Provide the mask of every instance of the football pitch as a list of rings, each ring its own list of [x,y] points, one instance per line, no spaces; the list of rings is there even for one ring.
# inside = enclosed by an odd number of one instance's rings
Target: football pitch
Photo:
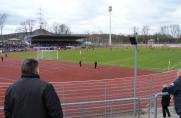
[[[64,50],[58,51],[58,60],[69,62],[73,62],[77,63],[81,60],[83,64],[93,64],[97,60],[98,64],[105,65],[117,66],[129,68],[134,68],[134,49],[132,48],[111,48],[113,49],[105,48],[97,48],[95,49],[86,49],[68,50]],[[158,71],[160,72],[177,69],[181,67],[181,49],[177,48],[139,48],[138,51],[138,68],[144,70]],[[35,52],[24,52],[22,53],[13,53],[8,55],[12,57],[25,58],[36,58],[39,53]],[[55,52],[48,52],[49,54],[44,53],[44,59],[56,59],[57,53],[57,52],[53,51]]]

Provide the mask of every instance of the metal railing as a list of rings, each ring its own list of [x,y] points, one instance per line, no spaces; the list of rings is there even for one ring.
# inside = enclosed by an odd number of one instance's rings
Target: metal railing
[[[90,118],[90,115],[91,114],[88,114],[86,114],[86,110],[87,110],[89,109],[83,106],[85,105],[89,105],[93,104],[91,105],[98,104],[111,104],[118,103],[122,102],[123,103],[132,101],[130,102],[132,102],[136,101],[138,106],[137,107],[137,114],[134,115],[137,115],[138,118],[140,118],[140,99],[138,98],[126,98],[122,99],[116,99],[108,100],[92,101],[83,102],[71,103],[65,103],[61,105],[64,107],[64,108],[70,106],[78,106],[79,108],[80,113],[80,117],[83,118],[88,117],[87,115],[89,115]],[[114,111],[110,110],[111,111],[107,113],[106,109],[107,107],[101,108],[101,107],[96,107],[95,108],[94,107],[95,111],[96,112],[96,109],[97,108],[97,109],[100,108],[103,110],[101,111],[105,111],[105,112],[101,114],[99,113],[98,112],[97,115],[99,116],[110,115],[110,116],[114,115]],[[95,117],[97,116],[95,115],[96,113],[95,113],[92,114],[91,115]],[[67,113],[65,112],[64,112],[65,114]],[[70,116],[73,117],[75,116]],[[112,105],[111,107],[113,107]],[[121,114],[121,111],[120,112]],[[66,118],[66,115],[65,116]]]
[[[156,94],[155,95],[155,105],[154,112],[155,110],[154,114],[154,118],[157,118],[157,114],[158,104],[158,98],[162,96],[169,95],[169,93],[167,92],[160,92]]]
[[[64,82],[51,82],[54,86],[57,93],[60,99],[62,104],[66,104],[65,105],[65,109],[70,108],[71,105],[66,105],[68,103],[80,103],[90,101],[107,101],[107,102],[102,103],[98,103],[102,105],[98,106],[92,105],[91,107],[97,107],[101,107],[100,110],[104,109],[104,113],[107,114],[109,110],[113,113],[112,111],[124,112],[125,110],[128,111],[132,111],[133,109],[133,105],[132,107],[128,106],[133,104],[132,103],[120,104],[116,104],[109,102],[108,101],[111,100],[128,98],[133,97],[133,77],[127,77],[125,78],[108,79],[102,80],[92,80],[86,81]],[[149,99],[151,98],[162,89],[162,85],[166,83],[167,84],[172,82],[176,76],[176,72],[174,71],[170,71],[172,72],[167,72],[148,75],[140,76],[138,77],[137,86],[137,95],[140,97],[146,97],[146,99],[145,100],[139,99],[143,102],[140,103],[141,108],[149,108],[147,105],[151,105],[149,111],[151,111],[150,110],[152,106],[151,104],[154,100],[155,99],[151,100]],[[3,104],[3,101],[4,93],[7,88],[12,82],[8,83],[0,83],[0,106],[4,105]],[[85,104],[81,104],[83,105],[82,109],[86,109],[90,108],[90,107],[84,108]],[[65,111],[65,115],[68,115],[68,112]],[[77,108],[78,109],[80,109],[79,104]],[[119,109],[119,107],[121,107],[124,109]],[[94,108],[90,110],[94,111]]]
[[[103,116],[108,117],[106,116],[112,117],[116,114],[122,115],[123,111],[124,108],[120,110],[121,109],[117,109],[120,107],[120,103],[124,103],[122,104],[127,105],[131,102],[133,104],[129,104],[133,106],[134,101],[136,101],[137,105],[137,109],[136,112],[138,113],[134,115],[136,116],[137,114],[137,117],[140,118],[141,107],[141,103],[145,100],[149,103],[150,99],[152,100],[153,99],[155,104],[154,105],[154,118],[157,118],[158,111],[158,98],[165,95],[170,95],[166,92],[159,92],[158,94],[157,92],[153,98],[148,97],[146,98],[133,98],[135,97],[130,98],[116,99],[107,100],[91,101],[82,102],[68,103],[64,103],[62,104],[64,115],[64,117],[81,117],[79,118],[94,117]],[[3,106],[0,107],[1,115],[3,111]],[[130,111],[125,111],[127,112],[131,112],[135,111],[133,109]],[[148,110],[148,117],[150,117],[150,113]],[[116,109],[113,108],[115,107]],[[109,111],[108,109],[109,107]]]
[[[137,105],[137,108],[135,116],[137,116],[137,118],[140,118],[140,98],[125,98],[123,99],[115,99],[109,100],[93,101],[82,102],[72,103],[64,103],[62,104],[64,116],[65,118],[68,117],[78,117],[82,118],[91,117],[103,116],[108,117],[106,116],[112,117],[113,117],[113,116],[115,113],[116,112],[112,111],[108,113],[106,112],[106,107],[102,108],[104,107],[97,107],[93,108],[96,109],[92,112],[96,112],[97,109],[102,109],[102,111],[105,111],[105,112],[101,114],[99,113],[87,114],[87,111],[91,112],[83,105],[89,105],[93,104],[91,105],[100,104],[106,104],[104,103],[109,104],[118,103],[122,102],[123,103],[132,101],[130,102],[132,102],[136,101]],[[78,109],[74,109],[79,112],[75,113],[77,115],[67,114],[66,115],[65,108],[68,107],[71,106],[78,106]],[[3,111],[3,107],[1,105],[0,110],[1,111]],[[119,114],[119,112],[118,112],[115,114]],[[121,115],[121,112],[120,113]]]

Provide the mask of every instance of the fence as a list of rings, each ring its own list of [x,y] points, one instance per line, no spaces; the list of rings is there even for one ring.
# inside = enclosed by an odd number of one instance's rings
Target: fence
[[[97,115],[112,114],[128,112],[132,112],[133,110],[133,102],[129,101],[125,102],[126,103],[120,102],[112,102],[111,100],[130,98],[133,96],[133,77],[129,77],[125,78],[121,78],[102,80],[81,81],[69,82],[51,82],[54,86],[59,97],[63,105],[64,114],[66,117],[77,116],[75,117],[81,116],[82,112],[83,111],[79,109],[84,109],[87,110],[82,113],[85,114],[85,112],[87,116]],[[168,84],[172,82],[176,77],[176,71],[172,71],[168,72],[154,74],[141,76],[138,77],[137,84],[137,96],[141,97],[140,109],[148,108],[152,108],[149,106],[152,105],[152,95],[153,95],[161,91],[163,83],[164,84]],[[3,106],[4,95],[5,91],[7,88],[11,83],[0,83],[0,106]],[[83,104],[92,101],[105,101],[103,102],[105,103],[101,102],[94,104]],[[79,106],[78,103],[82,103]],[[74,105],[72,104],[75,103]],[[91,112],[86,112],[89,111]]]
[[[158,115],[157,111],[158,107],[158,98],[162,96],[169,95],[167,92],[162,92],[164,93],[160,92],[156,94],[155,95],[154,100],[155,98],[154,102],[155,100],[154,112],[155,110],[154,114],[154,118],[157,118],[157,113]]]
[[[70,114],[66,115],[66,113],[64,110],[64,116],[69,117],[80,117],[82,118],[103,116],[106,117],[112,117],[116,114],[120,114],[120,110],[121,112],[123,109],[121,110],[122,106],[124,109],[123,105],[129,105],[129,103],[132,103],[133,106],[133,102],[136,101],[137,111],[137,117],[140,118],[140,99],[138,98],[126,98],[122,99],[117,99],[109,100],[93,101],[85,102],[71,103],[67,103],[63,104],[63,108],[65,108],[70,107],[69,111],[66,111]],[[73,110],[74,112],[70,111]],[[124,112],[126,112],[125,110]]]
[[[154,118],[157,118],[157,114],[158,114],[157,110],[158,106],[158,99],[159,97],[164,95],[168,95],[169,94],[165,92],[165,93],[160,92],[154,95],[156,96],[153,98],[133,98],[115,99],[111,100],[93,101],[84,102],[70,103],[63,103],[62,106],[64,110],[64,117],[68,118],[77,117],[83,118],[92,117],[96,117],[96,118],[100,116],[102,118],[102,117],[109,118],[113,118],[116,116],[120,118],[125,116],[120,113],[124,112],[121,110],[121,106],[118,105],[122,104],[127,104],[132,103],[136,101],[136,106],[137,110],[136,113],[138,114],[134,114],[134,117],[136,117],[140,118],[141,112],[140,101],[149,100],[155,99],[154,100],[155,104],[154,109]],[[4,118],[3,111],[3,107],[0,107],[0,117],[3,118]],[[68,107],[68,114],[69,115],[65,114],[65,108],[67,109]],[[151,114],[148,110],[148,118],[152,117],[151,116]],[[130,111],[126,113],[129,113],[129,117],[131,112]],[[114,109],[115,107],[120,108],[118,109]],[[116,106],[114,105],[112,104],[116,104]]]

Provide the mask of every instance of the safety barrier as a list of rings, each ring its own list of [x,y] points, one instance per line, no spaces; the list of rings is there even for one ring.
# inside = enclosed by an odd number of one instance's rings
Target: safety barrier
[[[77,111],[76,110],[81,108],[73,105],[66,106],[66,104],[71,103],[80,103],[90,101],[106,101],[120,99],[129,98],[133,97],[133,77],[128,77],[124,78],[120,78],[103,80],[77,81],[73,82],[51,82],[54,86],[57,93],[60,99],[62,104],[65,104],[64,110],[66,116],[70,114],[70,113],[74,115],[77,113],[80,115],[80,111],[81,110]],[[141,97],[140,109],[146,108],[149,108],[152,102],[153,101],[149,99],[155,96],[153,96],[153,95],[161,91],[163,83],[164,84],[168,84],[172,82],[176,77],[176,71],[172,71],[168,72],[154,74],[141,76],[138,77],[137,86],[137,96]],[[106,102],[104,103],[94,104],[90,104],[86,106],[87,105],[83,104],[83,108],[86,108],[93,112],[88,112],[87,115],[90,115],[96,112],[94,111],[96,110],[100,112],[96,114],[103,114],[102,110],[104,109],[104,113],[117,113],[132,112],[133,110],[133,103],[129,102],[123,103],[121,102],[117,103],[113,102],[113,103]],[[12,82],[8,83],[0,83],[0,106],[3,106],[4,95],[7,88],[11,83]],[[145,98],[144,101],[142,98]]]
[[[109,117],[113,118],[116,115],[120,117],[122,117],[122,114],[127,112],[128,113],[130,114],[131,112],[133,115],[134,110],[130,111],[124,111],[124,113],[121,104],[127,105],[131,102],[133,107],[133,103],[136,101],[137,110],[136,113],[138,113],[134,115],[135,117],[140,118],[141,114],[141,102],[148,101],[153,99],[155,104],[154,109],[154,118],[157,118],[158,100],[158,98],[165,95],[170,95],[166,92],[163,93],[161,92],[155,94],[155,97],[151,98],[131,98],[115,99],[109,100],[91,101],[84,102],[68,103],[63,103],[62,105],[64,116],[65,118],[76,117],[81,118],[85,118],[89,117],[96,118],[100,116],[101,117],[109,118]],[[1,106],[0,109],[0,118],[4,118],[3,110],[3,106]],[[150,113],[148,110],[148,118],[150,117]]]
[[[134,101],[136,101],[137,109],[137,114],[136,113],[135,116],[137,115],[137,117],[140,118],[140,113],[142,109],[141,104],[141,103],[152,101],[151,104],[154,100],[154,118],[157,118],[158,100],[159,97],[164,95],[168,95],[167,91],[163,93],[161,92],[155,94],[155,97],[149,98],[132,98],[114,99],[108,100],[90,101],[83,102],[69,103],[62,103],[63,113],[64,113],[64,117],[68,118],[71,117],[77,117],[81,118],[92,117],[96,117],[100,116],[103,117],[103,116],[107,118],[108,117],[114,117],[114,115],[119,115],[120,117],[122,113],[133,113],[133,108],[132,110],[128,110],[127,107],[131,108],[133,105]],[[1,106],[0,109],[0,118],[4,118],[3,110],[3,106]],[[150,118],[150,111],[148,111],[148,118]],[[146,107],[150,107],[150,105]]]
[[[158,104],[158,98],[161,96],[170,95],[166,92],[160,92],[156,94],[155,95],[155,99],[154,97],[155,101],[155,105],[154,108],[155,106],[154,110],[155,110],[154,114],[154,118],[157,118],[157,114]]]
[[[106,105],[112,104],[116,103],[116,104],[128,102],[132,102],[136,101],[137,105],[137,114],[134,115],[138,117],[139,118],[140,118],[140,99],[138,98],[126,98],[122,99],[116,99],[110,100],[94,101],[83,102],[71,103],[63,103],[62,105],[64,112],[63,110],[64,114],[64,117],[75,117],[84,118],[91,117],[106,116],[104,117],[108,116],[112,117],[115,113],[118,114],[119,114],[119,112],[113,111],[113,106],[111,105],[110,107],[111,109],[108,113],[108,110],[109,106],[107,106],[101,107],[100,104],[108,104]],[[72,106],[70,107],[74,106],[75,107],[74,110],[73,108],[74,112],[74,113],[71,111],[71,114],[66,114],[65,110],[64,108],[68,107]],[[94,108],[94,111],[91,111],[89,110],[91,109],[86,107],[90,105],[92,105],[92,108]],[[0,111],[3,111],[3,107],[0,107]],[[71,109],[69,109],[70,112]],[[75,112],[76,111],[77,111],[79,112]],[[91,112],[91,114],[89,113]],[[99,106],[96,106],[97,105]],[[101,111],[103,112],[100,112]]]

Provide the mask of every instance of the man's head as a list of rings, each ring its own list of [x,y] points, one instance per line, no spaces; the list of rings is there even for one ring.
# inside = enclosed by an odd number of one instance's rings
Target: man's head
[[[164,84],[163,87],[164,88],[168,87],[167,84]]]
[[[25,59],[22,64],[21,68],[22,74],[39,74],[39,72],[38,61],[34,59]]]
[[[181,75],[181,70],[180,68],[177,72],[177,77],[180,77]]]

